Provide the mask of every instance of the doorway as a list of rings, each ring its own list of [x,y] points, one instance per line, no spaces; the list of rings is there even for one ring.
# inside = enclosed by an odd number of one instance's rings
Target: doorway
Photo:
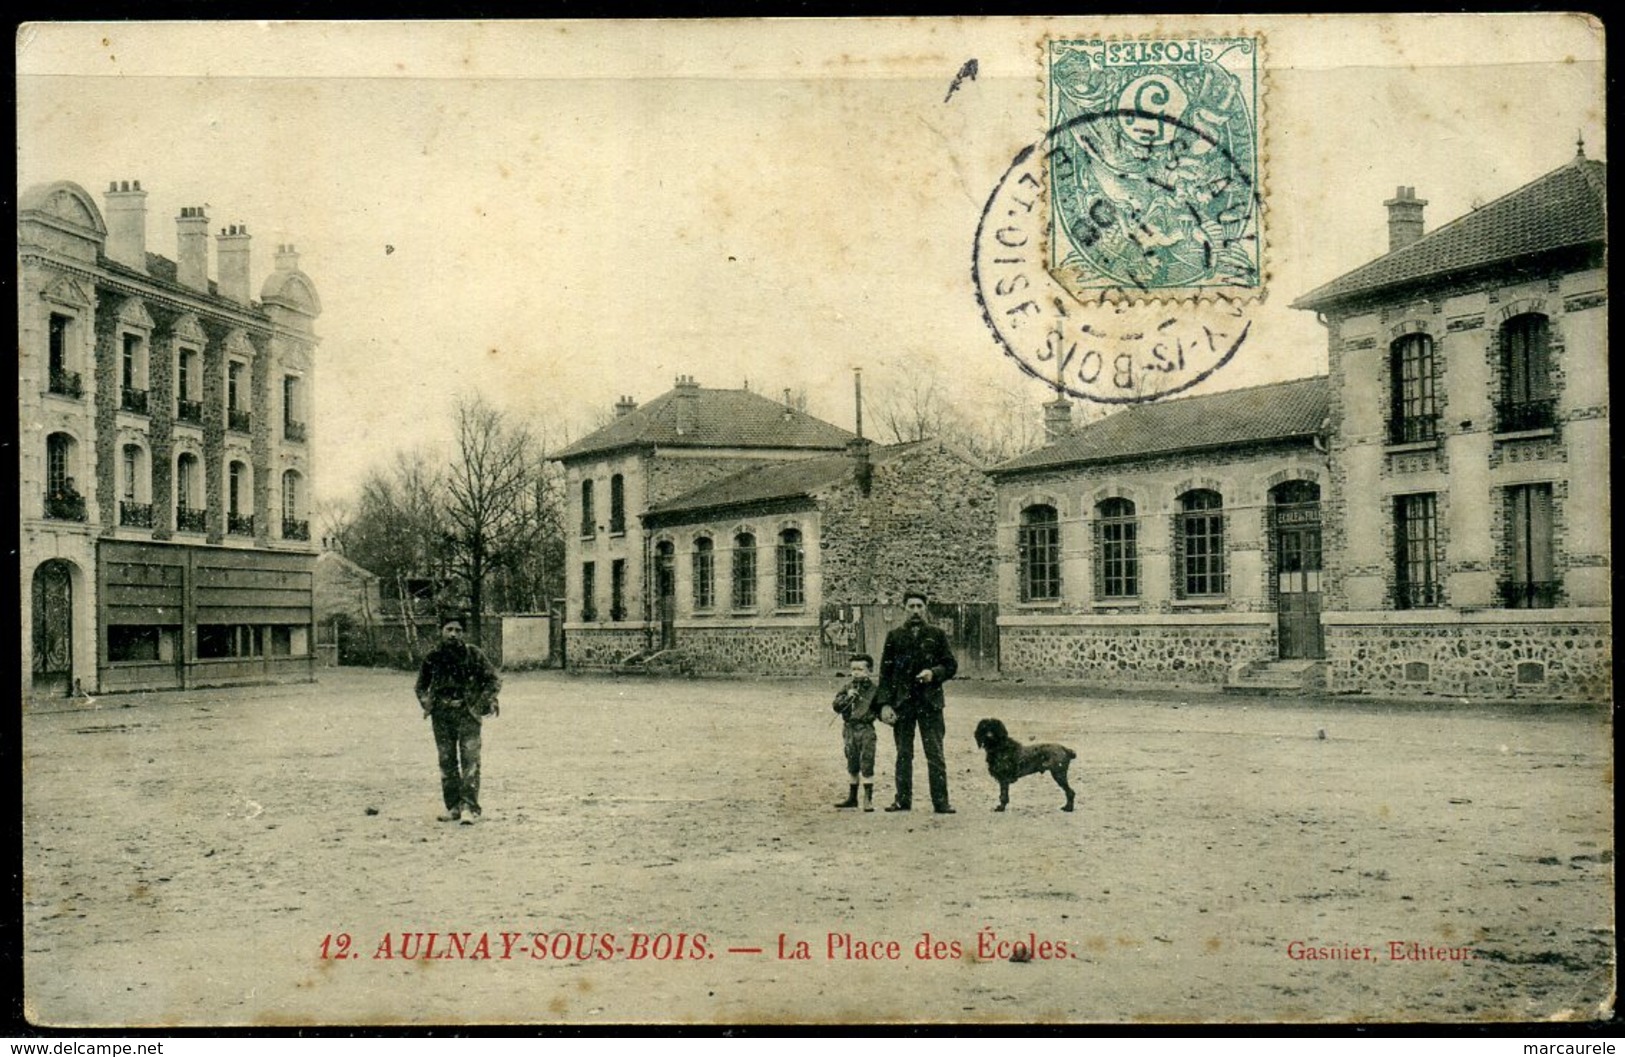
[[[1271,491],[1271,515],[1275,565],[1278,618],[1278,650],[1280,659],[1320,659],[1324,657],[1324,643],[1320,618],[1321,608],[1322,543],[1319,486],[1307,481],[1288,481]]]
[[[32,590],[33,632],[32,655],[32,685],[35,695],[65,697],[71,695],[73,688],[73,598],[71,565],[62,559],[52,559],[40,565],[34,572]]]

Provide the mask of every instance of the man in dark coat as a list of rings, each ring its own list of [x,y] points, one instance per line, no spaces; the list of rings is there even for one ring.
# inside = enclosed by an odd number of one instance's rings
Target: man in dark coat
[[[882,721],[892,724],[896,749],[895,800],[885,811],[911,811],[914,735],[917,726],[927,763],[929,786],[934,810],[941,815],[955,813],[949,803],[944,748],[945,729],[943,684],[957,673],[957,664],[944,631],[925,622],[927,599],[922,592],[910,591],[904,595],[905,623],[887,634],[881,661],[878,701],[882,704]]]
[[[438,817],[440,821],[457,821],[470,826],[481,816],[479,797],[482,718],[497,714],[496,696],[501,684],[492,666],[479,649],[463,641],[461,623],[450,619],[443,625],[441,642],[425,657],[416,684],[416,693],[425,717],[431,720],[437,748],[445,812]]]

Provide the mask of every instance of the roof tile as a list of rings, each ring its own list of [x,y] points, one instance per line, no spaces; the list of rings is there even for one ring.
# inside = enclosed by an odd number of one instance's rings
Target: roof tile
[[[1328,414],[1329,382],[1325,375],[1128,407],[1080,429],[1057,442],[993,467],[992,474],[1136,458],[1185,450],[1214,448],[1316,435],[1322,429]]]
[[[1601,242],[1606,237],[1606,164],[1578,157],[1566,165],[1427,234],[1299,297],[1292,307],[1314,309],[1358,295],[1547,252]]]
[[[825,450],[840,450],[853,435],[845,430],[748,390],[694,388],[688,396],[681,388],[670,390],[641,407],[629,412],[564,449],[556,458],[568,459],[625,447],[650,446],[778,448]],[[679,429],[679,400],[692,400],[688,423]]]

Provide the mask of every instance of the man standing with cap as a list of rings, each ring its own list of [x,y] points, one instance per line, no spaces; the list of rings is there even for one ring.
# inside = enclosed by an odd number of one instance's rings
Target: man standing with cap
[[[480,649],[463,641],[461,622],[447,619],[441,630],[441,641],[424,660],[416,684],[416,694],[425,717],[431,719],[438,755],[445,811],[437,819],[471,825],[480,818],[479,790],[482,722],[485,717],[498,715],[496,696],[502,682]]]
[[[895,800],[885,811],[911,811],[914,735],[917,726],[927,763],[929,787],[934,810],[941,815],[955,813],[949,804],[944,746],[945,729],[943,684],[957,673],[957,664],[944,631],[925,622],[927,599],[922,591],[909,591],[904,594],[905,624],[887,633],[880,668],[880,687],[877,696],[883,722],[892,724],[896,749]]]

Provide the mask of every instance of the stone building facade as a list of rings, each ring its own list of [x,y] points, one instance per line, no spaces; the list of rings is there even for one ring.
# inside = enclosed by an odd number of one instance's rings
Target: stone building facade
[[[1004,672],[1145,685],[1221,685],[1240,667],[1285,658],[1319,657],[1320,511],[1327,474],[1326,450],[1327,378],[1312,378],[1128,408],[990,470],[996,486],[1000,666]]]
[[[851,433],[749,390],[702,388],[692,377],[682,376],[671,390],[640,407],[628,396],[617,403],[615,420],[560,452],[569,500],[566,540],[565,662],[572,666],[606,666],[659,646],[663,622],[656,608],[654,553],[641,516],[653,506],[717,479],[760,466],[804,460],[843,451]]]
[[[1611,695],[1609,432],[1606,321],[1606,169],[1580,154],[1570,163],[1431,232],[1424,232],[1422,199],[1403,186],[1389,203],[1390,252],[1298,298],[1295,307],[1313,311],[1328,330],[1331,383],[1330,501],[1325,546],[1330,578],[1325,629],[1330,689],[1394,695],[1605,700]]]
[[[844,663],[846,648],[876,650],[907,589],[926,590],[936,609],[990,602],[993,590],[993,486],[982,470],[968,458],[933,440],[879,448],[855,439],[843,455],[767,465],[727,476],[652,507],[643,518],[651,552],[659,641],[682,652],[699,671],[809,673]],[[866,643],[827,642],[830,624],[848,629],[865,610],[871,612]]]
[[[19,200],[19,447],[23,687],[24,697],[311,678],[312,564],[307,511],[314,471],[307,417],[315,383],[313,326],[321,303],[292,246],[281,246],[256,301],[251,295],[250,237],[245,226],[231,224],[216,235],[217,279],[209,279],[209,220],[202,207],[184,207],[176,221],[176,259],[147,252],[147,194],[136,181],[110,185],[103,208],[79,185],[63,182],[30,188]]]

